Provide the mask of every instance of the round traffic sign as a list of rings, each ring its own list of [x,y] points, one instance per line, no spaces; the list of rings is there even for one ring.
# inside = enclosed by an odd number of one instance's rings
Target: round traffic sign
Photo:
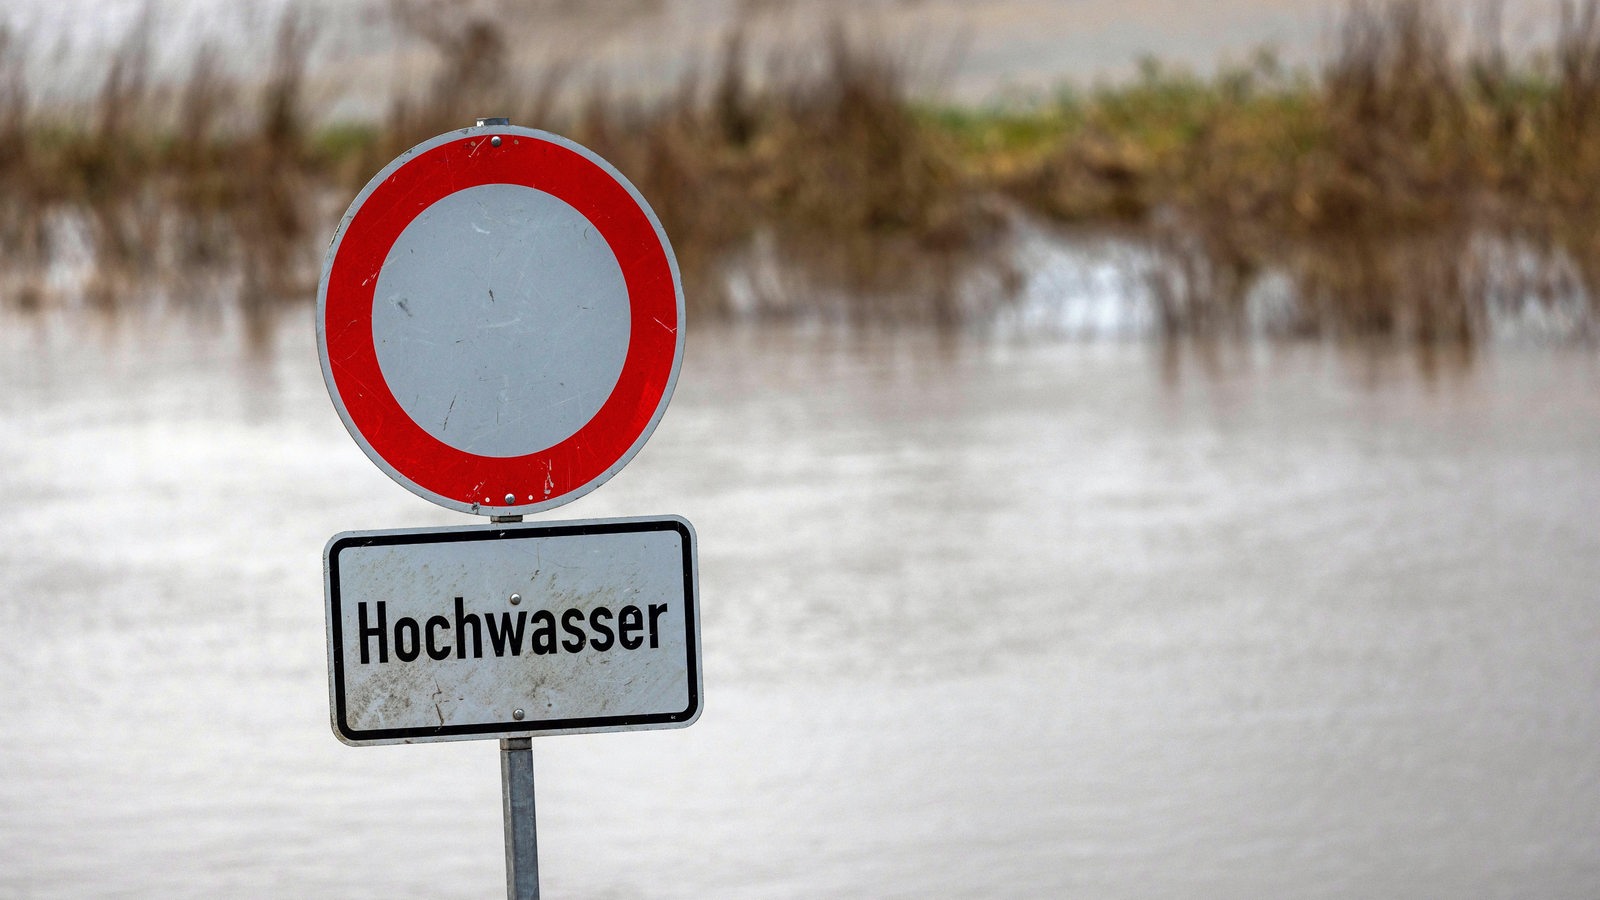
[[[396,481],[440,506],[489,516],[531,513],[567,503],[600,485],[633,458],[661,418],[675,385],[683,350],[684,301],[675,257],[657,218],[634,186],[600,156],[569,140],[543,131],[506,125],[484,125],[440,135],[410,149],[378,173],[357,196],[338,227],[327,255],[318,293],[318,343],[325,383],[342,421],[366,454]]]

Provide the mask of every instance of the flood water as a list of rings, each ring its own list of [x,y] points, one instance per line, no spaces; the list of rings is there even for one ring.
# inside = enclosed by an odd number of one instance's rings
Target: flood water
[[[1427,368],[1396,351],[1271,344],[1166,353],[1154,343],[696,328],[674,402],[654,437],[624,473],[548,519],[681,513],[700,536],[706,712],[687,730],[535,740],[542,884],[550,897],[1594,898],[1600,874],[1600,358],[1592,349],[1492,347],[1467,368]],[[335,531],[473,522],[413,497],[370,464],[342,428],[322,388],[308,312],[252,356],[236,337],[197,325],[94,327],[4,322],[0,352],[0,896],[488,897],[504,891],[498,755],[494,741],[351,749],[328,728],[320,551]]]

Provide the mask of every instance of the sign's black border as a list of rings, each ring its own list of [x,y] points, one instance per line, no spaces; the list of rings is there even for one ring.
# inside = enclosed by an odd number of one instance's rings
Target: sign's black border
[[[483,738],[594,730],[616,731],[668,727],[692,721],[700,711],[700,687],[697,621],[696,559],[693,530],[682,519],[668,518],[545,524],[503,524],[490,528],[474,527],[452,530],[356,534],[335,538],[328,546],[326,554],[329,630],[334,725],[340,737],[351,743],[391,742]],[[685,635],[689,705],[679,712],[644,715],[590,717],[529,722],[509,721],[433,727],[357,730],[348,726],[345,699],[342,616],[340,601],[339,555],[345,549],[369,547],[651,532],[674,531],[680,535],[683,556]]]

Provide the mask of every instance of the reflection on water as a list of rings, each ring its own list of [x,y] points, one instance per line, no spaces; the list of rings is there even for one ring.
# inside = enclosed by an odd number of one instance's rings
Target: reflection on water
[[[1469,368],[1429,378],[1406,355],[1265,344],[1180,356],[1175,378],[1153,345],[699,329],[663,426],[628,469],[560,517],[683,513],[701,536],[707,713],[688,731],[552,738],[535,742],[543,881],[551,896],[600,897],[1112,897],[1591,896],[1600,876],[1600,545],[1600,363],[1591,351],[1490,349]],[[493,742],[354,749],[336,743],[327,726],[319,552],[336,530],[468,522],[396,487],[360,454],[326,401],[308,323],[292,322],[267,354],[244,359],[227,339],[174,327],[151,349],[137,332],[89,338],[5,323],[0,356],[0,684],[0,895],[495,896],[503,887],[497,751]]]

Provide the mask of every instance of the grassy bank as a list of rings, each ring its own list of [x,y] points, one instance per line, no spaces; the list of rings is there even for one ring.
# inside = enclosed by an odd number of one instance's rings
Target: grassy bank
[[[674,241],[694,314],[732,315],[726,272],[761,244],[805,276],[807,288],[744,313],[962,324],[1005,304],[1019,280],[1005,248],[1019,214],[1074,228],[1113,229],[1148,247],[1158,264],[1146,276],[1164,334],[1221,333],[1262,328],[1261,285],[1280,284],[1266,330],[1293,335],[1382,335],[1422,341],[1477,341],[1497,308],[1577,307],[1589,332],[1600,315],[1600,0],[1556,6],[1560,23],[1551,46],[1511,58],[1490,29],[1470,36],[1423,1],[1351,6],[1343,15],[1330,57],[1318,71],[1286,70],[1265,51],[1252,65],[1203,78],[1148,63],[1137,80],[1008,108],[949,108],[913,96],[908,57],[841,24],[781,51],[745,49],[758,21],[728,35],[721,51],[649,101],[626,98],[573,69],[516,59],[503,16],[449,16],[429,5],[396,5],[393,17],[435,60],[372,121],[325,124],[306,98],[313,23],[291,16],[278,27],[270,71],[250,80],[229,72],[214,49],[198,49],[181,84],[151,78],[149,28],[136,29],[107,61],[95,99],[80,109],[41,108],[28,85],[22,37],[0,33],[0,302],[27,310],[80,302],[112,310],[157,294],[178,305],[232,297],[253,312],[309,301],[326,239],[349,197],[387,160],[421,139],[463,124],[466,109],[568,134],[613,161],[650,199]],[[69,257],[82,277],[66,290],[56,275]]]
[[[1491,30],[1466,47],[1435,7],[1420,2],[1353,7],[1345,14],[1330,61],[1317,73],[1285,71],[1266,53],[1253,65],[1203,81],[1148,65],[1139,83],[1079,97],[1070,94],[1041,114],[1006,118],[947,113],[945,118],[962,136],[966,166],[1038,213],[1065,222],[1124,222],[1148,235],[1168,260],[1172,275],[1156,287],[1164,329],[1183,332],[1238,327],[1248,293],[1267,271],[1289,279],[1296,302],[1283,327],[1297,333],[1402,334],[1424,340],[1471,340],[1482,332],[1491,302],[1540,304],[1559,294],[1584,294],[1594,315],[1600,292],[1600,11],[1592,3],[1562,5],[1555,44],[1524,60],[1509,60]]]

